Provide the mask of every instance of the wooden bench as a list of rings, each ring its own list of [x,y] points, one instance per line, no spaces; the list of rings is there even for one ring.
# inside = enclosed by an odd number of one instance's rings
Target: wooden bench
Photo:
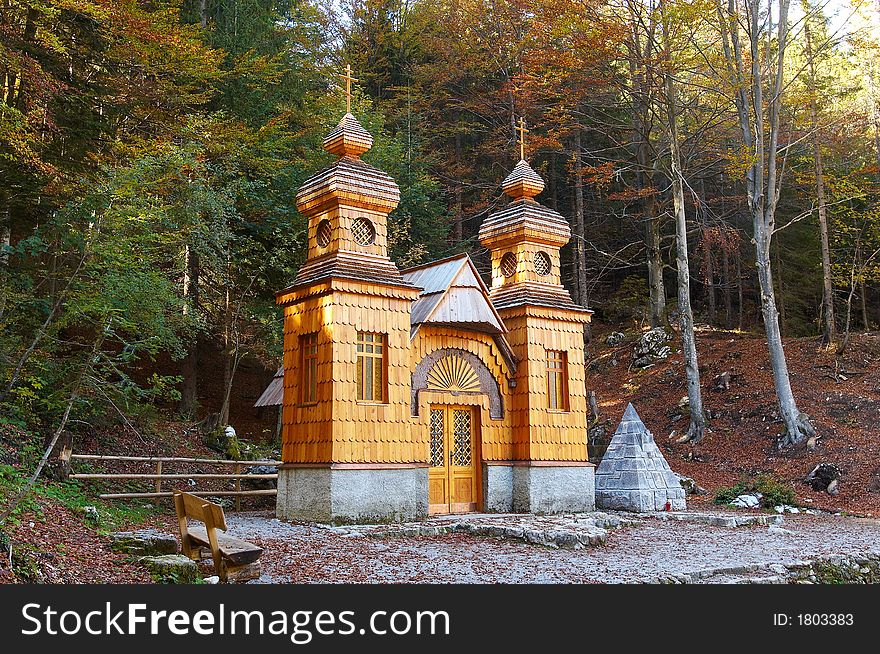
[[[214,568],[221,581],[250,579],[259,576],[259,559],[263,552],[262,548],[246,541],[221,533],[227,530],[224,513],[221,506],[186,492],[174,490],[174,502],[179,524],[182,550],[185,555],[196,561],[210,557],[213,561]],[[204,527],[189,527],[188,518],[204,523]]]

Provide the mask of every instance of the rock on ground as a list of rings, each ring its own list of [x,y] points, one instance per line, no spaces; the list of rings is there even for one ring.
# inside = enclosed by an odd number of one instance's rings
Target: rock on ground
[[[162,556],[144,557],[141,562],[147,567],[153,580],[159,583],[191,584],[197,582],[200,578],[196,562],[183,555],[177,554],[167,554]]]
[[[175,537],[169,534],[161,532],[155,529],[143,529],[141,530],[110,533],[112,551],[114,551],[146,556],[170,554],[176,554],[178,550],[178,543]]]
[[[656,327],[642,334],[633,349],[633,367],[638,368],[645,368],[659,362],[664,361],[671,355],[672,351],[670,347],[666,344],[671,340],[671,336],[666,330],[661,327]]]

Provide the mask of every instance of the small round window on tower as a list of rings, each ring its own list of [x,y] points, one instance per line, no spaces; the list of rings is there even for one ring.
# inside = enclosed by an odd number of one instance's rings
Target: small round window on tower
[[[330,243],[332,236],[332,228],[329,220],[324,219],[319,222],[317,229],[317,244],[323,248],[327,247]]]
[[[547,275],[551,272],[552,264],[549,256],[544,251],[538,251],[534,257],[534,267],[537,274],[542,276]]]
[[[500,268],[502,275],[507,278],[511,277],[516,273],[517,263],[515,255],[509,252],[501,258]]]
[[[356,243],[363,246],[371,245],[375,241],[376,233],[373,223],[365,217],[357,217],[352,224],[352,236]]]

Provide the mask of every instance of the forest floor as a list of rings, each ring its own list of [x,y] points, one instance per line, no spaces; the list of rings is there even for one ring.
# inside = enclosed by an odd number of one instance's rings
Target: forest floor
[[[750,334],[703,329],[697,333],[699,362],[704,406],[711,414],[707,436],[697,445],[679,444],[675,441],[688,429],[688,416],[675,419],[677,403],[687,394],[681,353],[674,347],[668,360],[645,370],[631,369],[633,335],[615,348],[604,344],[609,330],[598,328],[589,349],[586,388],[596,392],[601,415],[613,433],[628,403],[633,404],[674,471],[689,477],[711,492],[705,496],[688,495],[689,505],[710,504],[715,491],[761,473],[770,474],[794,487],[800,505],[829,511],[880,517],[880,333],[854,335],[839,365],[834,354],[821,346],[818,338],[786,339],[785,346],[792,385],[800,410],[810,416],[820,438],[814,451],[799,446],[779,453],[775,447],[775,437],[781,430],[772,376],[765,340]],[[803,480],[817,463],[835,463],[842,471],[838,496],[813,491]],[[716,390],[715,378],[727,371],[731,378],[729,390]]]
[[[847,516],[880,517],[880,334],[855,335],[841,364],[814,339],[788,339],[786,345],[793,387],[801,408],[812,417],[820,438],[816,450],[775,451],[774,438],[780,427],[764,340],[750,335],[701,329],[698,335],[705,404],[712,416],[706,438],[696,446],[675,443],[688,418],[674,419],[675,408],[686,391],[680,353],[642,372],[630,368],[633,334],[620,347],[608,347],[599,328],[589,348],[587,388],[597,392],[601,414],[613,432],[628,402],[633,403],[673,468],[710,491],[707,496],[688,495],[689,509],[718,511],[711,501],[717,490],[759,473],[770,473],[796,490],[799,505],[846,515],[785,515],[785,532],[770,533],[766,527],[728,529],[695,524],[652,521],[610,532],[606,545],[581,551],[553,550],[529,544],[453,533],[424,538],[348,538],[305,525],[285,525],[270,518],[271,498],[250,499],[243,506],[252,513],[230,514],[233,533],[240,529],[266,546],[265,579],[281,581],[566,581],[589,582],[638,581],[677,571],[753,561],[766,562],[769,549],[780,562],[812,555],[860,553],[876,544],[877,522]],[[150,580],[140,564],[129,556],[110,552],[108,531],[153,525],[175,534],[170,501],[98,501],[97,493],[112,489],[92,483],[46,480],[0,532],[0,582],[31,581],[66,583],[134,582]],[[127,429],[80,434],[74,446],[76,452],[169,455],[215,458],[217,454],[199,442],[191,425],[169,421],[154,426],[153,437]],[[20,445],[26,438],[13,426],[0,424],[0,510],[14,495],[41,450],[41,437],[31,436],[28,454]],[[837,497],[813,491],[802,479],[820,461],[837,464],[843,472]],[[271,432],[275,417],[242,410],[232,420],[247,435]],[[727,391],[713,390],[715,376],[729,371],[732,383]],[[95,522],[83,511],[86,506],[97,506],[101,519]],[[200,472],[197,465],[180,471]],[[12,544],[11,558],[3,539]]]

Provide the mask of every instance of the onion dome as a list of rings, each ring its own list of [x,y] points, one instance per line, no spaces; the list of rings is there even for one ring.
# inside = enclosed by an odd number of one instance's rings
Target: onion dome
[[[323,139],[323,148],[327,151],[341,157],[358,157],[369,150],[373,144],[373,139],[367,130],[362,127],[351,113],[346,113],[335,128]]]
[[[361,160],[360,156],[372,147],[373,139],[369,132],[361,126],[351,113],[346,113],[335,128],[323,140],[324,149],[340,158],[336,162],[307,179],[300,188],[296,196],[297,208],[306,215],[312,215],[331,206],[345,204],[360,208],[388,213],[398,206],[400,195],[399,188],[391,176]]]
[[[513,170],[502,183],[501,188],[506,194],[515,199],[524,198],[533,198],[541,192],[545,186],[542,179],[530,166],[523,158],[517,164]]]

